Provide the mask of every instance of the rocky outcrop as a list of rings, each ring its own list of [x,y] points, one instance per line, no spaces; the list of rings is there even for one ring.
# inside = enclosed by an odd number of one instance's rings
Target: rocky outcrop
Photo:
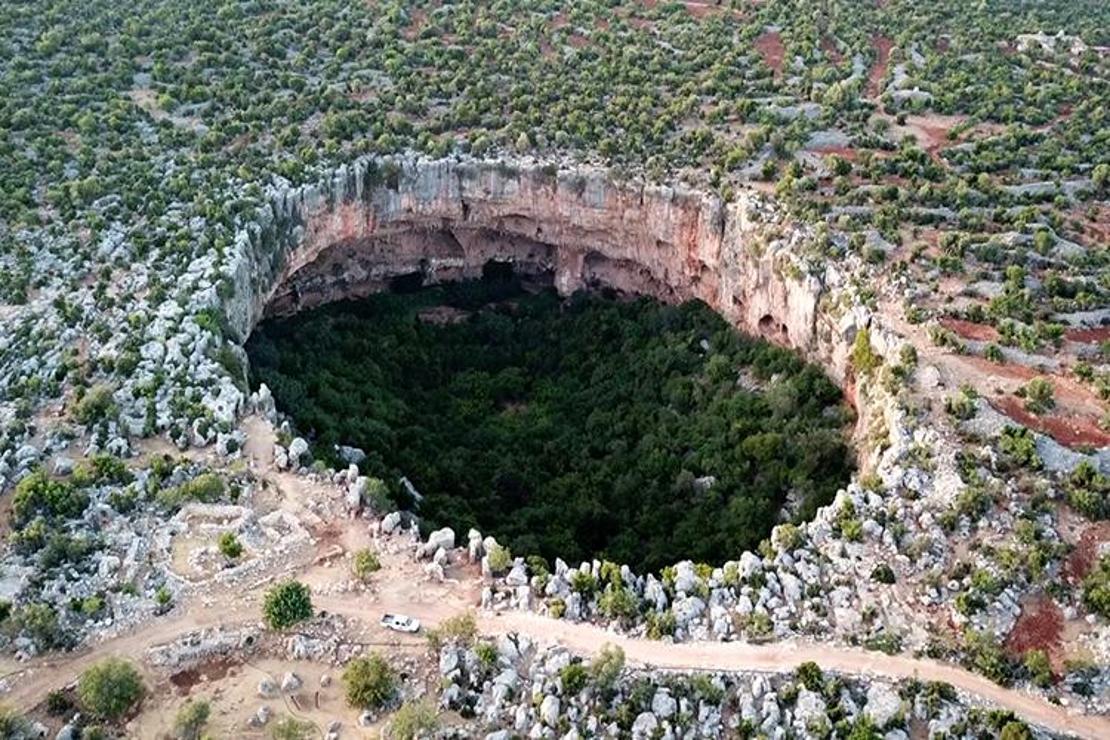
[[[227,306],[230,328],[243,339],[267,313],[287,313],[341,298],[363,295],[390,287],[405,287],[481,276],[484,269],[508,269],[551,280],[561,292],[603,286],[675,301],[699,298],[740,329],[795,349],[820,364],[842,385],[848,376],[847,350],[855,328],[846,333],[820,306],[836,275],[830,267],[807,271],[798,255],[807,237],[802,228],[774,226],[781,218],[758,193],[743,191],[729,204],[712,195],[677,188],[616,181],[607,170],[576,167],[570,170],[535,162],[511,164],[460,159],[399,158],[367,158],[341,168],[318,184],[297,189],[275,188],[259,219],[239,233],[231,272],[235,291]]]

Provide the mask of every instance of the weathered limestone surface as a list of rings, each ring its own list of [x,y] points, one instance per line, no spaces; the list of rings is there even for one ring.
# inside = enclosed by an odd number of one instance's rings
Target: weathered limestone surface
[[[542,163],[511,164],[460,159],[427,160],[413,157],[367,158],[340,169],[326,182],[297,189],[274,189],[271,204],[262,218],[239,234],[233,280],[237,290],[227,306],[232,329],[243,339],[265,313],[285,313],[345,297],[364,295],[385,288],[392,279],[407,275],[426,284],[480,275],[488,261],[511,262],[518,272],[548,276],[563,294],[587,286],[607,286],[670,300],[701,299],[739,328],[793,348],[822,365],[842,385],[848,376],[847,352],[856,324],[843,328],[818,308],[836,274],[830,269],[806,273],[795,258],[804,233],[794,228],[782,229],[784,236],[768,239],[765,227],[780,217],[757,194],[744,192],[727,205],[715,196],[676,188],[614,181],[607,170],[576,167],[567,171]]]

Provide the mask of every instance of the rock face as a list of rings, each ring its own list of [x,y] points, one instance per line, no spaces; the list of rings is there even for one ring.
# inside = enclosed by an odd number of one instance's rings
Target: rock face
[[[465,159],[428,160],[408,157],[364,159],[340,169],[320,184],[294,189],[273,189],[267,212],[237,235],[231,279],[236,288],[226,307],[231,328],[243,339],[266,313],[287,313],[341,298],[365,295],[391,287],[420,285],[481,276],[488,265],[511,265],[516,273],[547,278],[563,293],[598,285],[673,301],[700,298],[738,328],[800,351],[808,359],[821,363],[837,381],[845,381],[850,338],[817,308],[828,284],[837,278],[831,269],[807,275],[795,259],[804,232],[789,228],[787,237],[771,238],[764,234],[765,224],[778,218],[758,194],[743,192],[729,204],[712,195],[669,187],[615,182],[607,170],[575,168],[572,172],[537,163],[511,165]]]

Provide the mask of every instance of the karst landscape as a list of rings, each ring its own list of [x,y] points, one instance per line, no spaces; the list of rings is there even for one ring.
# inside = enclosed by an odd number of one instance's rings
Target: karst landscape
[[[326,738],[939,739],[1110,738],[1110,4],[1096,0],[727,0],[692,2],[602,0],[11,0],[0,7],[0,739]]]

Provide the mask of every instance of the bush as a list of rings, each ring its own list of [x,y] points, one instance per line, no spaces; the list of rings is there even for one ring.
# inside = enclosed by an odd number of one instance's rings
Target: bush
[[[238,559],[242,555],[243,551],[242,545],[237,538],[234,532],[229,531],[225,531],[218,537],[218,546],[219,550],[224,556],[230,560]]]
[[[263,605],[263,614],[265,623],[272,629],[285,629],[293,625],[309,619],[313,616],[313,609],[310,591],[306,585],[293,580],[289,580],[272,587],[266,594]]]
[[[597,688],[604,694],[608,694],[614,690],[625,665],[625,655],[623,650],[618,646],[606,644],[592,662],[590,666],[590,673]]]
[[[1096,568],[1091,571],[1083,581],[1083,602],[1093,612],[1106,618],[1110,618],[1110,554],[1101,558]]]
[[[871,577],[874,581],[885,584],[893,584],[896,580],[895,574],[892,568],[887,563],[880,563],[872,570]]]
[[[1016,720],[1006,723],[1002,728],[1000,735],[1000,740],[1032,740],[1032,735],[1026,723]]]
[[[207,701],[190,699],[179,709],[174,722],[174,737],[178,740],[200,740],[202,730],[210,716],[210,706]]]
[[[875,353],[870,340],[870,331],[865,328],[857,331],[851,352],[851,365],[859,376],[869,375],[881,362],[881,357]]]
[[[133,665],[123,660],[115,658],[108,658],[86,670],[80,677],[77,687],[77,695],[84,710],[97,718],[110,721],[119,720],[134,708],[143,697],[144,689],[140,675]]]
[[[799,665],[795,672],[795,676],[800,683],[807,689],[811,691],[818,692],[822,690],[824,679],[823,671],[816,663],[809,661]]]
[[[599,599],[598,606],[600,612],[608,618],[618,620],[625,624],[630,621],[639,613],[639,604],[636,595],[629,589],[610,583]]]
[[[433,651],[438,652],[445,644],[453,644],[463,646],[473,645],[478,633],[476,618],[471,611],[444,619],[436,628],[428,630],[427,637],[429,644]]]
[[[411,740],[433,734],[438,726],[438,721],[436,711],[432,704],[425,700],[407,702],[398,709],[391,722],[386,737],[396,740]]]
[[[102,385],[91,387],[80,399],[74,409],[74,417],[77,422],[87,426],[109,417],[115,413],[115,405],[112,398],[112,388]]]
[[[385,706],[395,695],[397,688],[397,677],[395,671],[381,655],[374,653],[367,657],[357,658],[349,663],[343,673],[346,700],[351,707],[358,709],[379,709]]]
[[[492,547],[487,555],[487,559],[491,572],[496,575],[502,574],[510,568],[513,562],[513,558],[509,548],[501,545],[496,545]]]
[[[1032,682],[1042,688],[1048,688],[1052,683],[1053,679],[1052,668],[1047,654],[1044,650],[1034,649],[1026,652],[1023,659],[1023,665]]]
[[[560,671],[560,678],[562,686],[562,692],[564,696],[572,696],[577,694],[584,689],[588,682],[589,674],[584,666],[580,663],[576,662],[572,662],[565,666]]]
[[[317,729],[314,724],[306,720],[299,720],[293,717],[284,717],[275,723],[270,733],[273,740],[307,740],[317,734]]]
[[[30,723],[21,715],[6,706],[0,705],[0,738],[10,738],[13,740],[18,740],[25,737],[29,739],[32,735]]]
[[[1066,483],[1069,504],[1086,517],[1093,519],[1103,519],[1110,518],[1110,478],[1098,472],[1090,462],[1083,460],[1070,475]]]
[[[1042,462],[1037,453],[1035,438],[1029,429],[1022,427],[1005,426],[999,437],[999,449],[1012,464],[1026,467],[1036,470],[1042,466]]]
[[[1055,406],[1053,385],[1048,379],[1038,377],[1031,380],[1018,391],[1018,395],[1025,398],[1025,409],[1035,414],[1042,414],[1051,409]]]
[[[379,570],[381,566],[379,559],[375,552],[368,548],[363,548],[356,552],[352,564],[352,571],[355,577],[362,581],[368,580],[371,574]]]

